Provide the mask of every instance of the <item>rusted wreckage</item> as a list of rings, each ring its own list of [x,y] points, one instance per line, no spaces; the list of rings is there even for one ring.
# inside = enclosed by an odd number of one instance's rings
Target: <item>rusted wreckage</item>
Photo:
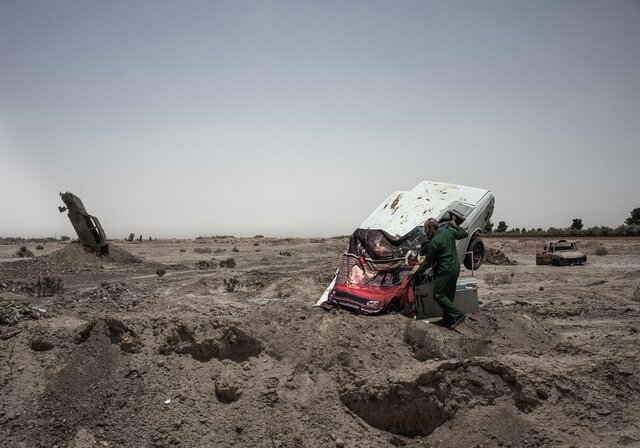
[[[68,216],[82,244],[89,250],[101,255],[107,255],[109,249],[104,231],[98,219],[87,212],[80,198],[69,192],[63,193],[61,191],[60,195],[65,206],[58,206],[60,213],[68,210]]]
[[[587,258],[583,253],[578,250],[576,242],[573,242],[562,239],[557,241],[551,242],[547,245],[545,245],[542,251],[538,250],[536,254],[536,265],[551,265],[555,266],[576,265],[581,265],[586,263]]]
[[[460,262],[472,272],[482,264],[484,257],[484,245],[479,236],[492,215],[494,207],[494,196],[489,190],[446,183],[423,181],[410,191],[398,191],[389,196],[355,231],[350,239],[348,248],[334,279],[315,305],[327,309],[338,306],[357,313],[370,315],[391,312],[397,312],[422,318],[442,316],[442,310],[433,300],[433,282],[428,279],[414,289],[412,277],[419,264],[418,255],[429,239],[423,227],[424,220],[433,216],[442,226],[449,226],[449,221],[454,220],[458,226],[466,229],[469,236],[457,242],[457,249]],[[477,280],[472,276],[458,279],[455,303],[465,312],[473,312],[478,310]]]

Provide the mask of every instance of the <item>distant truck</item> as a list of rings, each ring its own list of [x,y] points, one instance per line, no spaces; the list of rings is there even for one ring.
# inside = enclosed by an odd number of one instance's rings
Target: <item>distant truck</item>
[[[576,242],[571,242],[563,239],[557,241],[551,242],[547,245],[545,245],[542,251],[537,251],[536,256],[536,265],[551,265],[555,266],[580,265],[586,263],[587,258],[583,253],[578,250]]]

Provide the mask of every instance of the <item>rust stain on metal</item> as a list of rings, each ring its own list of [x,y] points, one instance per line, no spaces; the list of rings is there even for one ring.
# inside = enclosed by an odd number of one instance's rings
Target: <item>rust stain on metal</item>
[[[392,203],[391,205],[391,209],[393,210],[392,214],[394,214],[397,210],[397,208],[399,204],[402,197],[402,193],[400,193]]]

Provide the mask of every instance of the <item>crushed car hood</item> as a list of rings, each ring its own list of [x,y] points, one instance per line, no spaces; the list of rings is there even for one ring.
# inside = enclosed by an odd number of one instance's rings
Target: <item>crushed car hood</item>
[[[581,258],[585,256],[582,252],[575,250],[567,250],[563,251],[557,251],[553,253],[555,254],[562,258],[569,258],[567,259],[574,258]]]
[[[478,188],[439,182],[423,181],[411,190],[394,192],[381,204],[371,214],[358,228],[363,229],[376,229],[383,230],[391,235],[399,237],[406,234],[430,217],[439,217],[451,208],[452,202],[458,202],[460,208],[475,207],[484,196],[489,193],[489,190]]]

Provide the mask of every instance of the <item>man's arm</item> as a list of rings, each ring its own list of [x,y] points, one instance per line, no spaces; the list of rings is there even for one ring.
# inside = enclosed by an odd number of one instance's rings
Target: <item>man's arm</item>
[[[455,222],[455,220],[451,219],[450,224],[452,228],[455,239],[458,240],[466,238],[468,234],[467,230],[458,226]]]
[[[430,267],[433,262],[434,258],[437,248],[435,241],[431,240],[426,246],[424,252],[425,258],[416,272],[417,275],[421,275]]]

